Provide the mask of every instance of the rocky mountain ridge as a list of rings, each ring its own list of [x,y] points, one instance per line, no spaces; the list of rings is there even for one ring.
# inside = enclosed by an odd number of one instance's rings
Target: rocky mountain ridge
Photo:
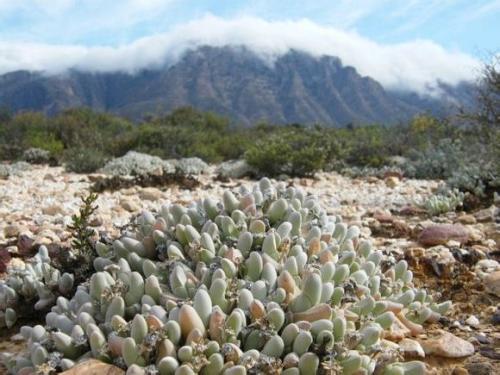
[[[280,124],[291,123],[320,124],[343,126],[352,123],[381,123],[392,124],[407,120],[418,113],[447,114],[459,105],[468,103],[471,97],[471,85],[463,84],[456,87],[442,86],[447,98],[423,97],[414,93],[389,91],[373,78],[361,76],[353,67],[345,66],[337,57],[325,56],[318,58],[296,51],[290,51],[271,64],[245,48],[225,47],[202,47],[186,52],[180,61],[172,65],[155,69],[143,70],[134,74],[120,72],[108,73],[93,73],[73,70],[60,75],[48,75],[38,72],[18,71],[0,75],[0,106],[8,107],[15,112],[33,110],[53,114],[72,107],[90,107],[96,110],[113,112],[138,121],[151,114],[163,114],[181,106],[192,106],[202,110],[210,110],[229,117],[237,124],[250,125],[262,120]]]

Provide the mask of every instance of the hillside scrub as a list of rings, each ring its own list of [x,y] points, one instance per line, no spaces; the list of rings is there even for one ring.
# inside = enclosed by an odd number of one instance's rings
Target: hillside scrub
[[[178,109],[163,117],[150,118],[136,125],[127,120],[111,114],[93,112],[89,109],[71,109],[53,117],[31,112],[0,116],[0,160],[21,160],[27,149],[34,148],[48,151],[51,159],[65,164],[67,169],[79,173],[89,173],[101,168],[105,161],[134,150],[167,159],[197,157],[211,163],[243,158],[262,175],[275,176],[284,174],[292,176],[309,176],[320,170],[348,170],[353,167],[370,174],[391,164],[395,156],[399,156],[398,170],[409,177],[449,180],[452,187],[478,195],[490,197],[499,184],[498,148],[499,129],[488,126],[488,136],[484,137],[484,128],[472,123],[458,124],[428,116],[418,116],[408,123],[390,127],[378,124],[340,128],[294,124],[282,126],[261,123],[251,128],[233,126],[228,119],[210,112],[203,112],[187,107]]]
[[[257,156],[255,150],[257,143],[267,150],[274,142],[278,148],[284,143],[298,153],[309,147],[316,148],[322,155],[310,157],[324,160],[314,169],[326,167],[339,162],[345,165],[380,167],[393,155],[405,155],[410,151],[423,151],[443,138],[458,138],[467,136],[464,131],[451,132],[452,126],[431,117],[423,116],[415,118],[411,123],[394,127],[379,125],[334,128],[326,126],[304,126],[296,124],[282,126],[260,123],[251,128],[231,126],[228,119],[209,112],[203,112],[190,108],[179,108],[165,117],[149,118],[137,125],[115,115],[94,112],[89,109],[71,109],[51,118],[40,113],[30,112],[0,117],[0,160],[20,160],[26,149],[33,148],[47,150],[51,155],[63,162],[71,158],[73,151],[84,148],[94,150],[109,158],[122,155],[131,150],[147,153],[166,159],[188,157],[199,157],[207,162],[216,162],[242,158],[247,154],[252,160]],[[288,156],[300,158],[299,154]]]

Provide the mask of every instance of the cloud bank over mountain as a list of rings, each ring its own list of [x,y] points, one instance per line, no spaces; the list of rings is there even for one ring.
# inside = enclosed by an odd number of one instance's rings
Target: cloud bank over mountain
[[[257,54],[270,64],[292,49],[318,56],[327,55],[339,57],[344,65],[353,66],[363,75],[372,77],[387,88],[414,91],[420,93],[435,93],[438,81],[452,85],[473,79],[479,65],[479,60],[459,51],[447,50],[434,42],[426,40],[415,40],[394,44],[383,44],[375,42],[355,32],[320,25],[309,20],[281,21],[269,21],[255,17],[239,17],[227,19],[209,14],[175,27],[170,31],[138,39],[130,43],[114,46],[54,45],[49,44],[0,41],[0,74],[18,70],[44,71],[50,74],[63,72],[70,69],[94,72],[107,72],[122,71],[132,73],[145,68],[155,68],[176,63],[185,51],[205,45],[217,47],[228,46],[244,46]]]

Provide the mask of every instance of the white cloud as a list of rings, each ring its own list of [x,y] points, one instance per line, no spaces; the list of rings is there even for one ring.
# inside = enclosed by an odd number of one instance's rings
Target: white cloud
[[[408,89],[424,93],[438,81],[454,84],[464,80],[471,80],[479,64],[478,60],[458,51],[449,51],[431,41],[417,40],[395,44],[380,44],[351,31],[344,31],[336,28],[321,26],[308,20],[288,21],[268,21],[253,17],[242,17],[228,20],[210,15],[201,18],[176,27],[169,32],[139,39],[131,43],[115,47],[87,47],[75,45],[54,45],[27,43],[0,42],[0,73],[21,69],[38,70],[55,73],[71,68],[93,71],[122,71],[133,72],[141,68],[159,66],[167,62],[173,63],[188,49],[203,45],[219,46],[234,45],[244,45],[270,62],[291,49],[299,50],[316,56],[327,55],[338,56],[344,64],[353,66],[363,75],[371,76],[389,88]]]

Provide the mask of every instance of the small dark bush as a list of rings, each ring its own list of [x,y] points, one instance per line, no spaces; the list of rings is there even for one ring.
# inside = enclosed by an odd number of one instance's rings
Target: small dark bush
[[[0,160],[12,161],[18,159],[22,156],[23,150],[22,146],[16,144],[2,143],[4,144],[0,144]]]

